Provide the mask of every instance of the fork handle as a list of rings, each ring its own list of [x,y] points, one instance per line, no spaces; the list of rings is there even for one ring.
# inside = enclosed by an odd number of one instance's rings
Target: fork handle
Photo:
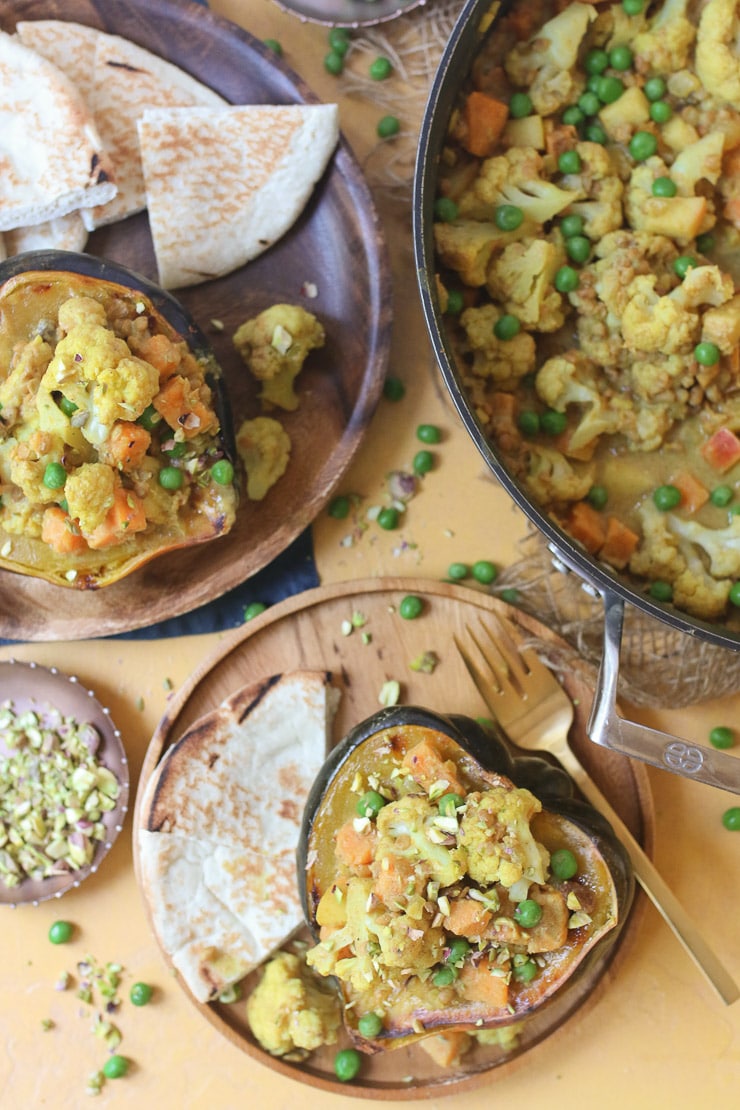
[[[677,938],[725,1003],[729,1005],[740,997],[740,991],[729,973],[708,945],[699,931],[630,831],[569,748],[559,749],[557,757],[585,796],[607,819],[627,850],[637,881]]]

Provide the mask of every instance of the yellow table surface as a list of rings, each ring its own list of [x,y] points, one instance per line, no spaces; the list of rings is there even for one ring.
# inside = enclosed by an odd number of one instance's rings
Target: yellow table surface
[[[86,1079],[105,1056],[91,1029],[91,1016],[72,991],[55,992],[55,980],[86,954],[125,965],[124,988],[138,979],[157,985],[156,1001],[138,1010],[126,1001],[115,1019],[125,1037],[120,1050],[136,1062],[126,1079],[107,1083],[97,1105],[186,1108],[264,1106],[279,1110],[300,1104],[308,1110],[359,1105],[350,1094],[327,1094],[276,1075],[225,1040],[201,1017],[172,979],[150,932],[132,868],[131,816],[100,872],[61,901],[2,911],[3,961],[0,976],[0,1106],[63,1109],[82,1106]],[[474,1110],[490,1105],[611,1108],[735,1106],[740,1095],[740,1004],[724,1007],[650,904],[644,904],[639,930],[608,989],[586,1017],[573,1019],[564,1031],[476,1090],[427,1100],[434,1106]],[[423,495],[411,502],[400,533],[368,532],[351,548],[341,545],[347,526],[323,516],[314,527],[317,561],[322,583],[385,574],[442,578],[450,562],[488,558],[505,566],[516,557],[516,541],[525,533],[524,520],[500,488],[491,481],[455,415],[436,374],[416,295],[410,251],[408,214],[383,207],[396,282],[396,323],[391,370],[405,381],[408,395],[401,405],[383,402],[343,486],[379,500],[388,470],[406,466],[418,446],[413,431],[419,421],[438,423],[445,431],[438,468],[425,480]],[[736,979],[740,980],[740,949],[737,928],[740,838],[722,829],[720,817],[736,796],[650,770],[656,818],[654,861]],[[0,657],[33,660],[76,674],[108,707],[125,740],[135,786],[149,740],[170,696],[219,641],[219,634],[162,641],[100,641],[16,645],[0,649]],[[377,109],[360,98],[342,97],[342,85],[323,71],[327,28],[303,23],[266,0],[212,0],[211,8],[261,37],[279,38],[291,65],[324,100],[340,100],[342,129],[360,159],[373,147]],[[682,710],[634,711],[641,721],[703,743],[712,725],[737,721],[740,694]],[[47,941],[48,925],[61,916],[76,923],[75,940],[65,947]],[[398,552],[401,536],[410,545]]]

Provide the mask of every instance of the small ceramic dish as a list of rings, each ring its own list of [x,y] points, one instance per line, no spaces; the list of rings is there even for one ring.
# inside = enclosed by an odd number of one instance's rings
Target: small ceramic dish
[[[85,878],[96,872],[122,829],[128,808],[129,792],[129,766],[119,731],[112,721],[109,710],[100,704],[91,690],[84,687],[76,677],[33,663],[11,660],[0,662],[0,708],[10,705],[18,716],[28,710],[35,711],[42,716],[52,710],[81,724],[91,725],[101,738],[96,752],[97,762],[110,771],[118,781],[119,791],[114,808],[102,814],[101,821],[104,827],[104,837],[98,841],[91,861],[80,868],[37,879],[25,878],[17,886],[9,887],[0,879],[0,904],[15,906],[22,904],[38,905],[42,901],[60,897],[70,890],[78,888]],[[8,754],[0,738],[0,759],[4,760]]]

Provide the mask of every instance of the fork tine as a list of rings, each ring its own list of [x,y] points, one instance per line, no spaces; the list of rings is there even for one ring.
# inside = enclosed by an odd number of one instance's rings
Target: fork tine
[[[525,684],[527,673],[527,668],[521,655],[519,646],[511,634],[513,627],[509,621],[505,623],[494,614],[491,614],[492,620],[485,624],[481,618],[480,624],[491,646],[500,660],[500,664],[509,680],[511,686],[521,696],[526,696]],[[478,643],[479,650],[493,668],[493,662]],[[495,624],[495,639],[493,628]]]

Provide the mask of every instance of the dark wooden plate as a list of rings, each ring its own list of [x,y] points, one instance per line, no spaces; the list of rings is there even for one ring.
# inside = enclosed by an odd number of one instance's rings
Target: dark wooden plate
[[[297,412],[280,415],[293,444],[289,470],[260,503],[242,500],[233,532],[210,543],[163,556],[123,580],[95,592],[70,590],[17,574],[0,571],[0,636],[17,641],[88,638],[126,632],[190,611],[235,587],[272,561],[309,525],[326,502],[350,463],[380,397],[388,357],[391,317],[390,272],[383,235],[367,184],[344,139],[296,225],[265,254],[229,276],[176,293],[207,336],[224,371],[235,423],[259,413],[256,387],[233,349],[231,337],[239,323],[279,300],[301,303],[320,318],[328,334],[325,348],[313,354],[297,381],[301,402]],[[317,101],[302,81],[254,37],[198,4],[166,0],[127,0],[126,4],[91,0],[11,0],[0,7],[0,28],[11,33],[18,19],[71,19],[127,38],[179,66],[233,103],[289,103]],[[115,260],[156,281],[156,267],[146,213],[95,231],[85,250]],[[301,292],[304,282],[316,284],[318,295],[310,300]],[[212,326],[213,319],[223,323],[222,332]]]
[[[645,767],[599,747],[587,740],[586,725],[593,697],[594,672],[543,625],[489,595],[460,586],[423,580],[382,578],[321,587],[282,602],[227,636],[173,697],[147,751],[141,774],[134,819],[134,861],[138,871],[137,829],[146,827],[147,785],[165,752],[196,722],[240,688],[270,674],[299,669],[330,670],[343,693],[332,734],[335,743],[355,724],[380,709],[379,691],[388,678],[400,682],[402,705],[421,705],[442,713],[489,715],[453,646],[453,635],[465,640],[467,627],[492,612],[505,613],[545,645],[550,644],[570,661],[564,685],[576,708],[569,739],[580,760],[649,855],[652,847],[654,811]],[[500,1069],[509,1069],[526,1060],[529,1067],[536,1066],[530,1051],[547,1036],[562,1035],[563,1051],[567,1051],[567,1036],[578,1038],[578,1022],[595,1020],[594,1010],[608,1004],[608,983],[638,932],[645,901],[639,894],[614,946],[591,962],[568,991],[556,996],[527,1024],[519,1042],[507,1051],[495,1046],[478,1046],[448,1070],[435,1064],[417,1045],[366,1058],[359,1077],[348,1086],[337,1081],[332,1067],[337,1046],[314,1052],[302,1063],[268,1056],[251,1035],[243,1004],[193,1004],[221,1033],[248,1055],[287,1077],[321,1089],[372,1099],[406,1100],[437,1097],[493,1081]],[[424,601],[423,614],[414,621],[403,620],[398,613],[399,602],[408,593],[418,594]],[[436,652],[440,660],[432,675],[412,670],[409,663],[427,650]],[[357,612],[367,619],[363,629],[344,636],[341,626]],[[259,971],[245,981],[245,994],[256,984]]]

